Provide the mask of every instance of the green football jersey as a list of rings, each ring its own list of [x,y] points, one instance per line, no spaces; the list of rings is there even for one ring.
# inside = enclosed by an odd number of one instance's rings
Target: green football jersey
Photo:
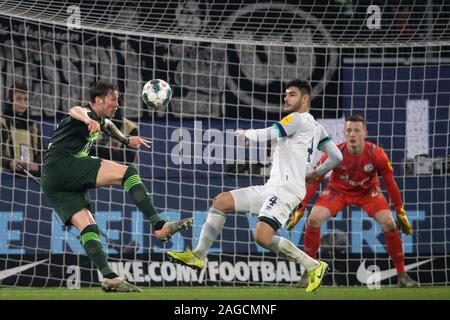
[[[46,157],[59,154],[69,155],[79,157],[87,157],[93,144],[99,135],[99,132],[93,134],[89,134],[88,127],[84,122],[74,119],[68,114],[66,114],[58,125],[51,138]],[[106,121],[104,117],[99,117],[91,108],[89,104],[83,107],[88,109],[88,116],[99,123],[102,129]]]

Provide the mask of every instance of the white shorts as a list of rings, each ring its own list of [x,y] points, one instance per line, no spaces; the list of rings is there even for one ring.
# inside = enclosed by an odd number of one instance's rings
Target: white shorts
[[[242,212],[249,212],[258,215],[258,217],[267,217],[278,222],[279,226],[282,227],[286,224],[292,211],[296,208],[301,201],[298,197],[287,188],[282,186],[277,187],[266,185],[261,185],[257,186],[252,186],[230,191],[235,201],[235,211]]]

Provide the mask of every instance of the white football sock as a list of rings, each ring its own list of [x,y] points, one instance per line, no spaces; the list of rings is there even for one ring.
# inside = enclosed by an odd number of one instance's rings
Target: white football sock
[[[270,249],[283,257],[295,262],[305,267],[308,272],[319,267],[320,263],[316,260],[312,258],[298,248],[289,240],[282,237],[277,236],[273,236],[271,242]]]
[[[202,227],[198,244],[194,251],[195,254],[201,259],[205,259],[207,253],[210,248],[222,230],[225,222],[226,214],[218,209],[211,207],[206,220]]]

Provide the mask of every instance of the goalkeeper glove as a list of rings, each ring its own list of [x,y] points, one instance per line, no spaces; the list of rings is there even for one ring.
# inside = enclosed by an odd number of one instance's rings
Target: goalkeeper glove
[[[404,234],[411,235],[413,234],[413,229],[411,225],[408,220],[407,216],[406,216],[404,208],[402,207],[401,209],[397,211],[397,223],[398,229],[400,229]]]
[[[296,209],[294,213],[291,216],[288,222],[286,229],[289,231],[291,231],[302,217],[304,214],[305,209],[302,209],[301,203]]]

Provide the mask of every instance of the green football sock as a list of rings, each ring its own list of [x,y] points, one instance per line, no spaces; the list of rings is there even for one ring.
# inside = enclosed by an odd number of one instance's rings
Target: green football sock
[[[164,221],[159,215],[155,209],[150,199],[149,194],[145,186],[142,182],[138,174],[136,168],[129,166],[123,178],[122,183],[125,189],[129,194],[132,200],[136,206],[144,215],[154,227],[162,225]]]
[[[91,224],[93,225],[89,225],[82,230],[80,234],[81,236],[81,243],[85,250],[88,256],[103,276],[109,275],[114,273],[109,266],[107,262],[107,256],[102,247],[100,240],[99,233],[99,227],[95,224]]]

